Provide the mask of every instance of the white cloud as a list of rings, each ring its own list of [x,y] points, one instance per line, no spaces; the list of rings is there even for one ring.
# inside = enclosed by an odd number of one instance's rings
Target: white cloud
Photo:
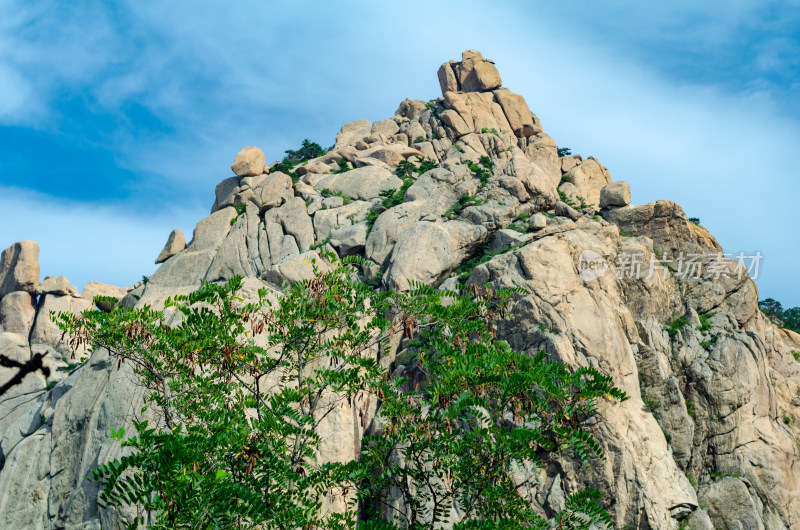
[[[7,64],[0,63],[0,123],[17,122],[27,115],[33,114],[38,110],[35,99],[33,97],[31,84],[17,71]]]
[[[122,286],[130,285],[141,279],[142,275],[150,275],[157,267],[153,262],[163,246],[170,231],[175,228],[182,229],[189,240],[195,223],[209,212],[176,208],[158,214],[141,215],[131,211],[124,205],[105,205],[62,200],[35,193],[0,186],[0,248],[5,248],[18,240],[36,240],[40,247],[40,265],[42,276],[63,274],[80,289],[89,281],[97,281]]]

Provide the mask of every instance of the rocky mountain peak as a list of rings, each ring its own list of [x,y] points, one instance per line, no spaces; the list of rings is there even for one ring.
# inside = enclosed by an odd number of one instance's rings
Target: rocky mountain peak
[[[217,185],[210,215],[198,222],[190,241],[174,230],[156,261],[162,264],[149,280],[127,289],[102,288],[125,305],[162,307],[166,297],[195,290],[202,281],[221,281],[240,274],[251,292],[264,285],[279,292],[283,283],[312,278],[311,259],[325,271],[325,253],[362,256],[368,263],[360,273],[377,287],[405,289],[415,280],[449,290],[472,284],[525,289],[499,330],[517,351],[543,352],[574,367],[591,366],[608,373],[632,399],[602,409],[591,427],[609,458],[585,471],[572,455],[559,455],[537,474],[539,489],[529,500],[545,515],[560,509],[569,495],[589,485],[605,492],[615,525],[639,528],[800,528],[796,499],[800,497],[800,401],[800,335],[774,327],[758,310],[758,290],[741,263],[725,255],[713,235],[688,218],[680,206],[667,200],[641,205],[631,204],[636,192],[625,181],[613,181],[609,170],[592,156],[562,155],[522,96],[503,87],[496,66],[473,49],[438,70],[442,96],[431,100],[405,99],[391,117],[377,121],[358,120],[343,125],[329,152],[309,143],[280,161],[267,162],[263,149],[250,145],[233,157],[232,172]],[[127,426],[143,395],[124,368],[119,373],[101,350],[52,389],[38,379],[22,394],[0,400],[0,528],[106,527],[114,516],[97,508],[97,485],[83,479],[98,462],[118,456],[120,446],[109,438],[109,427]],[[22,241],[3,252],[0,264],[0,325],[12,326],[0,334],[0,352],[29,357],[35,344],[63,352],[60,334],[48,334],[48,310],[80,310],[91,305],[89,293],[102,290],[88,284],[82,295],[60,278],[39,282],[38,245]],[[323,445],[322,459],[349,458],[371,421],[345,406],[329,426],[331,442]],[[413,375],[414,364],[401,356],[385,358],[394,375]]]
[[[502,85],[499,73],[493,62],[484,58],[478,50],[467,50],[462,53],[462,58],[460,62],[450,61],[441,65],[438,72],[439,80],[443,96],[446,92],[488,92],[498,88]]]

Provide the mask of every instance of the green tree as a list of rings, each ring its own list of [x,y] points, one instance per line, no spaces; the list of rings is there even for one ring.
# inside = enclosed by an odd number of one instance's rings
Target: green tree
[[[156,528],[353,528],[358,519],[362,528],[435,528],[459,510],[459,528],[497,527],[548,528],[517,492],[534,479],[513,472],[526,464],[536,464],[543,453],[570,449],[586,459],[601,454],[599,445],[580,427],[599,399],[626,399],[607,377],[587,367],[572,371],[542,354],[532,357],[512,351],[508,344],[495,338],[494,321],[504,318],[516,291],[439,292],[421,285],[407,293],[377,292],[357,279],[358,258],[346,258],[312,280],[294,283],[279,297],[262,290],[254,302],[239,298],[240,277],[223,284],[204,284],[197,292],[166,301],[166,310],[116,308],[109,313],[91,310],[79,315],[59,314],[58,320],[76,348],[86,344],[105,349],[120,363],[130,363],[160,421],[135,420],[133,437],[118,429],[112,433],[128,450],[124,457],[94,469],[92,476],[103,483],[101,504],[137,508],[131,528],[146,524]],[[382,400],[373,431],[365,441],[360,460],[340,463],[319,462],[320,427],[330,413],[356,396],[369,394]],[[562,528],[580,528],[610,520],[598,502],[600,494],[589,490],[574,494],[553,521]],[[379,361],[399,341],[408,346],[399,354],[416,367],[395,379]],[[346,513],[322,513],[321,500],[330,493],[351,499]]]
[[[783,307],[781,303],[776,300],[771,298],[767,298],[758,302],[759,307],[764,314],[771,320],[777,324],[782,324],[783,320]]]
[[[542,454],[573,449],[587,464],[592,455],[602,456],[600,445],[580,427],[583,420],[594,414],[597,399],[626,399],[626,395],[612,385],[611,379],[586,366],[574,371],[541,353],[533,357],[513,351],[507,342],[495,338],[494,322],[505,317],[510,298],[522,290],[494,291],[471,286],[471,293],[448,292],[449,303],[442,305],[442,294],[431,287],[416,285],[412,296],[400,299],[402,322],[406,335],[415,337],[404,356],[425,378],[398,379],[382,388],[381,432],[367,439],[367,447],[361,462],[371,473],[368,487],[361,491],[365,499],[372,501],[370,507],[403,528],[430,528],[455,518],[465,520],[455,528],[475,528],[475,521],[491,522],[488,527],[549,527],[519,492],[535,488],[533,476],[520,473],[526,463],[538,465]],[[579,528],[591,521],[610,523],[610,519],[597,503],[601,493],[589,489],[570,498],[566,510],[555,517],[559,528]]]
[[[321,147],[318,143],[312,142],[308,139],[304,139],[299,150],[285,150],[286,155],[282,161],[276,163],[270,167],[269,173],[280,171],[288,175],[294,180],[298,180],[298,176],[294,170],[296,166],[306,161],[316,158],[325,154],[326,150]]]
[[[783,314],[784,327],[797,332],[800,333],[800,307],[794,307],[784,311]]]
[[[312,142],[308,139],[304,139],[301,145],[301,148],[297,150],[285,150],[286,156],[284,161],[288,160],[298,163],[316,158],[323,155],[325,151],[323,149],[318,143]]]

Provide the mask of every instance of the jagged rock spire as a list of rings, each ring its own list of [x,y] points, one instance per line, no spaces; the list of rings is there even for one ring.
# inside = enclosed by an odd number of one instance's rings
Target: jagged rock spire
[[[476,50],[467,50],[462,53],[462,62],[450,61],[445,63],[439,68],[438,76],[443,96],[447,91],[458,92],[486,92],[499,88],[502,84],[499,73],[492,60],[484,59],[480,52]]]

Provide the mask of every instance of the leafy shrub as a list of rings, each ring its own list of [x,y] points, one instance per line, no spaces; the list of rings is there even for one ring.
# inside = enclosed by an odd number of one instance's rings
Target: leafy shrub
[[[477,266],[487,262],[494,257],[508,252],[514,249],[512,247],[498,251],[489,251],[489,241],[480,246],[474,256],[460,265],[456,270],[457,275],[459,282],[465,282],[469,277]]]
[[[276,163],[270,168],[269,173],[282,172],[291,177],[293,181],[297,181],[299,178],[295,171],[296,166],[325,154],[326,150],[322,149],[319,144],[312,142],[307,139],[304,139],[299,150],[285,150],[286,155],[281,162]]]
[[[487,201],[484,200],[476,199],[475,195],[464,195],[459,198],[458,202],[449,209],[444,215],[445,218],[453,219],[454,218],[459,217],[464,208],[471,206],[475,206],[483,204]]]
[[[470,171],[480,180],[480,187],[482,188],[485,186],[492,174],[492,160],[487,156],[481,156],[477,164],[471,160],[464,160],[463,164],[467,166]]]
[[[578,196],[575,197],[579,200],[579,205],[575,208],[578,210],[582,210],[590,208],[591,208],[595,205],[587,203],[584,197],[578,195]]]
[[[73,338],[72,345],[107,349],[111,358],[131,365],[139,383],[149,391],[147,401],[163,421],[163,429],[144,420],[134,420],[135,435],[128,437],[122,427],[111,432],[125,449],[122,457],[93,469],[92,478],[101,482],[100,505],[134,507],[132,526],[154,523],[154,528],[354,528],[357,514],[366,520],[362,528],[421,528],[423,521],[440,521],[456,507],[461,515],[461,528],[544,528],[547,524],[517,493],[517,487],[535,487],[535,474],[521,484],[512,470],[521,462],[540,464],[544,454],[572,450],[587,464],[603,449],[582,425],[595,414],[599,400],[628,398],[607,376],[588,366],[573,369],[549,359],[545,351],[535,356],[514,352],[506,342],[496,339],[495,321],[504,317],[520,289],[441,293],[431,287],[414,284],[408,293],[377,292],[357,279],[353,267],[366,265],[363,260],[346,258],[315,278],[290,285],[283,296],[272,301],[262,289],[254,302],[238,298],[242,278],[236,277],[223,284],[205,284],[196,292],[167,300],[164,306],[181,316],[174,325],[164,313],[147,307],[57,315],[59,326]],[[379,418],[383,427],[364,439],[359,460],[319,463],[320,419],[361,395],[380,401]],[[591,523],[611,526],[611,519],[599,504],[600,492],[589,490],[570,496],[563,511],[554,515],[561,528],[586,528]],[[414,385],[393,376],[376,360],[375,348],[399,333],[413,345],[402,355],[415,357],[424,377]],[[325,495],[355,492],[350,509],[343,513],[320,513],[320,501]],[[388,522],[379,517],[388,495],[400,495],[404,505],[392,509]],[[386,314],[399,315],[395,323],[385,319]],[[297,382],[275,387],[277,381]]]
[[[418,174],[421,175],[433,169],[438,167],[438,163],[433,160],[429,158],[425,158],[417,157],[419,164],[417,171]]]
[[[326,152],[320,145],[307,139],[304,139],[301,144],[301,148],[297,150],[285,150],[286,156],[283,161],[289,161],[299,163],[297,164],[322,156]]]
[[[561,190],[557,190],[561,201],[573,208],[577,208],[577,206],[575,202]]]
[[[557,150],[557,154],[559,158],[572,155],[571,154],[571,149],[567,147],[558,147]]]
[[[309,247],[310,250],[315,250],[319,249],[323,247],[329,243],[331,239],[332,238],[328,237],[326,238],[321,240],[314,244]]]
[[[334,170],[333,171],[334,174],[340,174],[351,170],[352,169],[349,165],[347,160],[343,158],[337,161],[337,164],[338,168]]]
[[[531,215],[530,213],[523,213],[525,214],[520,214],[515,222],[508,225],[506,228],[522,233],[527,233],[531,228],[529,222]]]
[[[699,315],[700,325],[698,329],[703,332],[706,332],[710,330],[712,325],[709,319],[714,316],[715,313],[707,313]]]
[[[670,338],[674,338],[684,327],[688,326],[688,322],[685,316],[681,316],[681,317],[667,324],[664,328],[667,331]]]
[[[353,199],[349,196],[340,191],[335,191],[327,188],[323,188],[320,192],[323,198],[334,197],[342,197],[344,205],[351,203]]]

